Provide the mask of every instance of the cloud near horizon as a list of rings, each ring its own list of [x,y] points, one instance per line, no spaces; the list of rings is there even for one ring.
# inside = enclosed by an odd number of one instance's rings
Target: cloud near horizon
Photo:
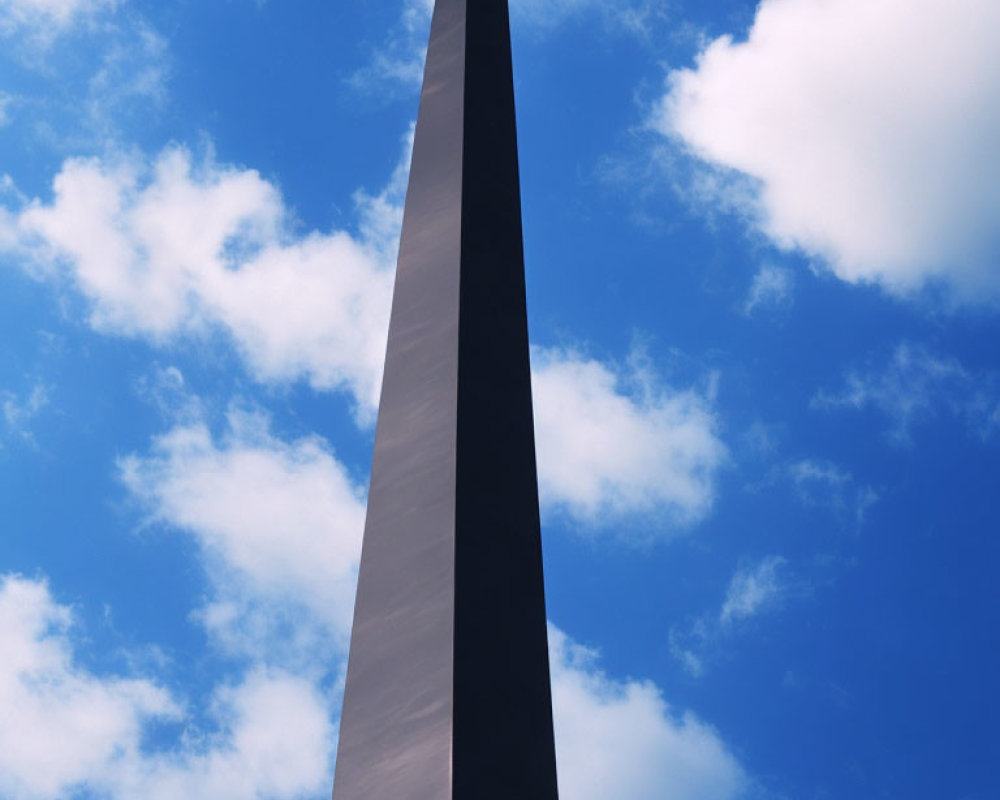
[[[929,288],[943,290],[948,303],[1000,303],[1000,178],[994,143],[1000,139],[1000,50],[995,45],[995,31],[1000,29],[1000,5],[990,0],[970,0],[945,7],[935,0],[763,0],[745,40],[722,36],[707,44],[697,56],[695,67],[670,72],[666,91],[650,119],[653,128],[676,141],[718,174],[716,200],[735,206],[780,248],[796,249],[821,259],[840,279],[853,283],[875,283],[896,296],[912,297]],[[730,192],[740,175],[747,181],[736,200]]]

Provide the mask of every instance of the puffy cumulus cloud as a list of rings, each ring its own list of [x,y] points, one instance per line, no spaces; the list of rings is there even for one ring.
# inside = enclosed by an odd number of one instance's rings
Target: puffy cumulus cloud
[[[329,713],[331,698],[307,677],[256,665],[236,681],[220,683],[212,693],[202,725],[169,692],[145,678],[98,675],[75,664],[72,610],[55,602],[44,582],[7,575],[0,580],[0,642],[4,655],[0,668],[0,794],[20,800],[44,800],[81,793],[116,800],[189,798],[193,800],[286,800],[319,795],[330,787],[336,732]],[[646,682],[612,680],[598,669],[595,656],[552,627],[550,631],[554,709],[562,796],[570,800],[594,800],[620,793],[636,799],[733,800],[743,796],[749,780],[716,731],[690,714],[674,714],[653,684]],[[166,722],[180,731],[172,741],[146,747],[151,724]]]
[[[201,420],[180,424],[154,441],[149,454],[124,457],[119,464],[122,481],[154,519],[190,533],[203,552],[214,594],[199,616],[220,646],[265,662],[299,665],[333,646],[338,653],[345,650],[350,627],[364,516],[364,493],[322,441],[313,436],[286,443],[270,434],[266,417],[234,410],[229,416],[229,431],[217,440]]]
[[[942,413],[949,413],[965,420],[971,429],[983,439],[990,438],[996,431],[1000,422],[1000,380],[993,372],[972,372],[953,357],[939,354],[922,345],[902,341],[896,347],[886,363],[848,371],[843,388],[834,392],[820,392],[812,400],[813,407],[823,409],[875,409],[889,420],[888,438],[896,445],[908,446],[913,444],[913,427]]]
[[[309,680],[286,673],[255,670],[234,686],[221,686],[214,694],[210,712],[220,732],[199,737],[192,736],[175,750],[130,759],[110,770],[104,780],[89,783],[115,800],[142,797],[152,800],[174,800],[181,797],[193,800],[258,800],[262,798],[289,800],[324,794],[332,783],[332,760],[336,735],[327,710],[330,702]]]
[[[68,632],[74,619],[70,608],[56,604],[45,583],[8,575],[0,578],[0,717],[0,795],[21,800],[39,800],[63,796],[77,783],[104,780],[110,771],[139,756],[140,739],[145,723],[153,719],[176,719],[181,712],[169,693],[149,680],[111,676],[97,677],[76,664]]]
[[[216,164],[209,160],[196,164],[187,150],[171,146],[150,164],[134,158],[112,163],[95,159],[68,159],[54,182],[54,199],[49,203],[34,201],[20,211],[5,238],[15,237],[22,257],[34,271],[65,275],[91,302],[91,324],[100,331],[124,335],[141,335],[161,344],[179,335],[221,329],[230,336],[256,376],[269,382],[306,378],[316,389],[345,388],[356,396],[361,414],[370,414],[376,403],[385,343],[392,276],[392,247],[384,239],[360,239],[342,231],[293,236],[279,191],[255,171]],[[387,208],[368,199],[368,208],[384,215]],[[385,220],[368,227],[386,235]]]
[[[750,211],[760,228],[782,248],[797,248],[823,259],[841,280],[857,283],[877,283],[895,295],[909,296],[925,288],[943,288],[951,301],[1000,301],[1000,226],[1000,167],[995,156],[995,142],[1000,139],[1000,53],[993,33],[1000,28],[1000,6],[992,0],[967,0],[946,6],[935,0],[763,0],[745,42],[723,35],[701,51],[695,67],[670,73],[667,90],[652,118],[654,128],[681,141],[692,153],[712,166],[748,176],[753,183]],[[733,183],[721,179],[723,195]]]
[[[690,713],[675,714],[652,682],[616,681],[598,670],[595,653],[572,642],[565,634],[550,625],[551,670],[560,795],[568,800],[600,800],[611,797],[627,797],[633,800],[735,800],[748,794],[750,783],[744,770],[714,729]]]
[[[565,349],[533,349],[533,384],[540,490],[543,505],[565,511],[579,521],[597,525],[614,516],[637,514],[662,514],[675,524],[691,523],[707,515],[713,503],[717,473],[727,459],[727,451],[717,435],[718,424],[712,411],[710,398],[694,390],[676,390],[659,383],[650,370],[635,360],[625,369],[620,371]]]
[[[116,800],[144,797],[154,800],[257,800],[262,797],[291,800],[324,792],[330,784],[335,732],[328,713],[329,701],[306,679],[287,673],[253,669],[238,682],[217,687],[210,704],[211,734],[199,727],[169,692],[147,679],[98,675],[75,664],[72,610],[55,602],[45,583],[7,575],[0,582],[0,720],[0,796],[22,800],[47,800],[87,793]],[[143,745],[151,724],[167,721],[184,729],[174,745],[151,752]]]
[[[0,584],[0,743],[0,795],[26,800],[66,796],[77,791],[117,800],[132,798],[215,800],[289,799],[320,795],[330,787],[335,739],[336,689],[346,651],[363,520],[363,493],[321,441],[309,436],[286,444],[270,434],[266,418],[246,412],[230,412],[226,433],[215,439],[201,418],[199,403],[183,396],[183,378],[176,369],[166,369],[146,391],[163,396],[183,421],[154,441],[149,454],[128,456],[120,460],[121,479],[154,519],[188,532],[199,545],[210,582],[207,604],[195,615],[214,645],[228,657],[205,713],[196,714],[148,678],[97,675],[75,665],[71,610],[55,603],[43,583],[7,577]],[[154,750],[145,745],[154,732],[158,743]]]

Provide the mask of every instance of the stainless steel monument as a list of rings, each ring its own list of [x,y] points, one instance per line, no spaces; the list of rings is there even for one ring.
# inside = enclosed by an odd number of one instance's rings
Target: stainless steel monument
[[[375,448],[335,779],[334,800],[557,800],[533,430],[515,118],[507,0],[436,0],[406,203]]]

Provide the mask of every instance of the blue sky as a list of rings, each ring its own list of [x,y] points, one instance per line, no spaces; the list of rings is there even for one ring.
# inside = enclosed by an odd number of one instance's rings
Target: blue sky
[[[1000,211],[1000,56],[994,45],[1000,7],[989,0],[776,0],[655,0],[512,2],[529,304],[560,781],[564,800],[835,800],[859,798],[989,800],[1000,796],[997,480],[1000,475]],[[0,798],[284,800],[328,797],[398,229],[430,2],[0,0]]]

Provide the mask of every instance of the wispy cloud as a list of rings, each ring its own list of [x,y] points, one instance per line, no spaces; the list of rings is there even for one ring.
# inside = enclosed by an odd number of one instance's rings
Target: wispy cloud
[[[879,500],[879,494],[872,486],[859,483],[850,472],[831,462],[821,459],[809,458],[792,462],[778,468],[772,476],[773,481],[786,480],[790,483],[799,501],[805,506],[825,509],[844,516],[852,525],[861,526],[870,508]]]
[[[380,46],[371,53],[370,61],[351,75],[347,82],[356,90],[364,94],[384,94],[387,87],[397,87],[405,91],[417,91],[421,84],[434,0],[403,0],[399,21],[388,34]]]
[[[123,146],[118,143],[129,139],[128,133],[146,124],[167,105],[171,59],[167,41],[138,9],[116,0],[0,0],[0,41],[5,44],[0,57],[13,85],[19,87],[15,96],[0,94],[0,127],[6,122],[14,141],[29,139],[32,146],[49,150],[56,157],[83,152],[110,152]],[[4,108],[16,110],[17,114],[4,114]]]
[[[29,40],[35,46],[49,46],[55,38],[75,25],[86,22],[90,17],[103,10],[112,9],[119,4],[119,0],[0,0],[0,36],[15,36]]]
[[[861,410],[871,408],[888,418],[888,440],[899,446],[912,446],[914,428],[942,414],[950,414],[964,421],[977,436],[986,440],[994,434],[1000,421],[1000,377],[990,372],[971,372],[955,358],[935,353],[923,345],[905,342],[898,344],[884,365],[848,371],[843,388],[833,392],[821,391],[812,399],[813,408],[828,410],[847,409]]]
[[[49,392],[45,385],[37,382],[26,394],[22,395],[8,391],[0,391],[0,412],[2,412],[3,432],[6,436],[12,436],[31,443],[34,439],[30,424],[49,403]]]
[[[762,309],[784,307],[790,304],[793,296],[794,278],[791,270],[770,264],[764,264],[755,275],[742,307],[743,313],[747,316],[751,316]]]
[[[94,135],[104,146],[120,138],[119,131],[126,122],[133,121],[137,113],[149,114],[151,110],[161,109],[167,102],[170,57],[167,40],[139,17],[131,17],[123,26],[110,29],[101,52],[101,57],[88,81],[85,108],[88,124]]]
[[[753,617],[774,604],[780,598],[782,587],[779,578],[779,570],[787,564],[784,558],[772,555],[753,566],[738,570],[730,582],[719,616],[720,623],[724,625],[730,624]]]
[[[738,567],[730,580],[723,600],[718,609],[702,614],[686,630],[674,628],[670,635],[671,652],[689,674],[699,678],[706,670],[706,660],[713,657],[718,649],[735,635],[754,618],[778,609],[791,588],[788,576],[788,562],[783,556],[772,555],[753,563],[746,563]]]

